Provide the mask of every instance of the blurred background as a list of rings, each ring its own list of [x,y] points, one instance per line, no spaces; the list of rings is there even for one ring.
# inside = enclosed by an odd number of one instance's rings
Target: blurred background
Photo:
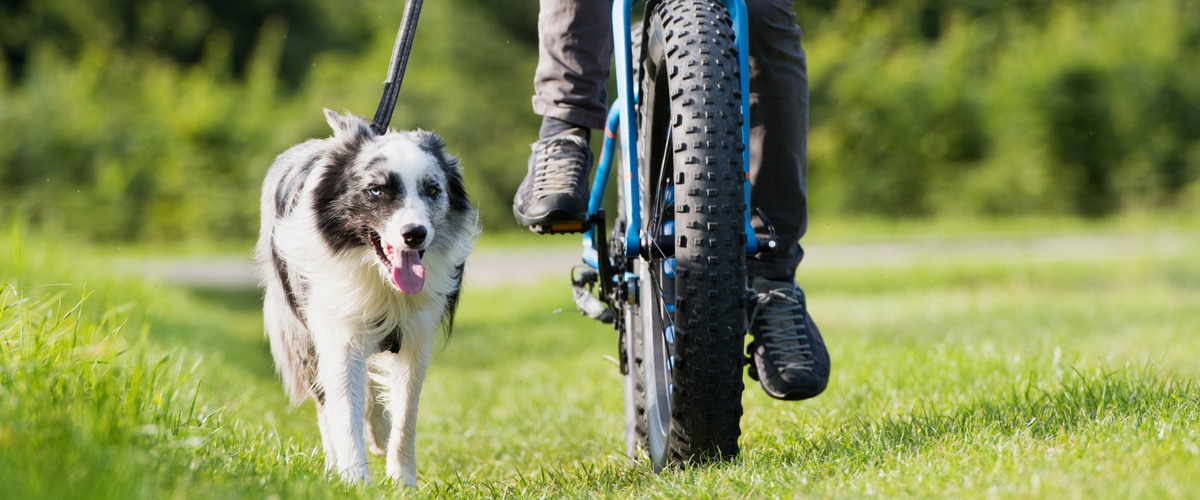
[[[1035,216],[1101,218],[1130,213],[1185,214],[1200,210],[1200,3],[1184,0],[808,0],[795,5],[809,57],[811,87],[810,186],[813,217],[919,221],[927,218]],[[99,242],[250,241],[257,231],[259,184],[273,157],[295,143],[329,134],[320,107],[372,115],[403,8],[400,0],[5,0],[0,3],[0,221],[22,221],[44,232],[78,235]],[[509,210],[539,121],[529,108],[536,54],[536,0],[439,0],[426,3],[392,126],[437,130],[461,158],[488,231],[517,231]]]
[[[653,477],[625,461],[618,337],[611,328],[576,315],[566,273],[579,259],[578,237],[541,238],[514,224],[510,206],[540,121],[529,109],[536,55],[537,0],[427,0],[392,126],[436,130],[462,160],[470,193],[480,206],[486,231],[469,262],[452,342],[439,339],[422,398],[418,447],[423,496],[473,498],[528,497],[867,497],[1194,498],[1200,485],[1200,119],[1200,0],[800,0],[795,5],[807,52],[811,86],[810,229],[799,277],[836,367],[825,395],[802,404],[774,401],[744,377],[743,458],[733,464]],[[394,496],[392,484],[347,488],[326,476],[313,404],[289,410],[263,332],[261,297],[248,257],[258,228],[260,185],[272,159],[296,142],[331,135],[320,108],[373,115],[401,16],[404,0],[0,0],[0,484],[5,498],[380,498]],[[384,459],[371,458],[378,478]]]

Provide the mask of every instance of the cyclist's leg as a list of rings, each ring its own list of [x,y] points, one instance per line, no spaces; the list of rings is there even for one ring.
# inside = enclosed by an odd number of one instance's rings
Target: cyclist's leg
[[[749,27],[751,125],[750,156],[751,205],[764,211],[777,232],[780,250],[772,255],[758,255],[747,259],[747,273],[751,288],[758,293],[759,300],[751,312],[751,331],[754,335],[752,376],[760,380],[767,394],[780,399],[794,400],[814,397],[826,388],[830,365],[828,353],[816,325],[808,314],[804,294],[795,283],[795,270],[804,255],[799,242],[807,227],[806,155],[808,119],[808,89],[806,59],[801,43],[801,32],[791,11],[792,0],[747,0]],[[767,230],[756,214],[752,220],[759,235],[765,237]]]
[[[534,113],[584,127],[599,129],[605,126],[607,100],[605,85],[609,72],[612,54],[611,1],[593,0],[541,0],[538,22],[539,36],[539,60],[534,79],[535,93],[532,100]]]
[[[755,256],[747,260],[748,275],[778,280],[791,280],[803,255],[799,242],[807,227],[806,155],[808,119],[808,88],[806,58],[801,43],[801,32],[791,11],[791,0],[747,0],[749,23],[751,130],[749,143],[750,157],[751,207],[763,209],[775,228],[781,249],[776,254]],[[766,227],[755,213],[751,219],[760,237],[767,237]]]
[[[513,212],[519,224],[552,228],[556,232],[573,228],[581,229],[587,206],[587,182],[592,164],[592,153],[588,146],[591,128],[603,128],[606,116],[606,96],[605,87],[612,50],[611,1],[589,0],[541,0],[539,16],[539,61],[534,79],[535,93],[532,100],[534,111],[544,117],[538,141],[533,144],[526,177],[514,197]]]

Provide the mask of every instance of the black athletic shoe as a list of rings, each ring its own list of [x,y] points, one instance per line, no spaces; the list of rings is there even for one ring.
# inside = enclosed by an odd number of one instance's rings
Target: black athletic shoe
[[[527,226],[568,223],[581,223],[587,219],[588,192],[587,183],[592,165],[592,153],[585,138],[584,129],[572,129],[556,135],[542,139],[531,145],[532,153],[529,160],[527,175],[514,197],[513,212],[518,223]]]
[[[830,371],[829,355],[818,328],[807,313],[804,292],[793,282],[779,282],[754,277],[752,286],[756,299],[749,302],[750,329],[754,339],[747,349],[753,360],[749,370],[751,378],[758,380],[768,395],[779,400],[802,400],[817,396],[826,388]]]

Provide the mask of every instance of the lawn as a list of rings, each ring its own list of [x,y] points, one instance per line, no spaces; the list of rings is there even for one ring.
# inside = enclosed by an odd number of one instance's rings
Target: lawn
[[[1193,497],[1200,486],[1200,322],[1200,261],[1148,254],[1119,261],[920,264],[910,266],[802,269],[799,279],[832,353],[834,373],[824,396],[802,403],[776,402],[746,377],[743,453],[736,461],[655,475],[623,458],[620,374],[615,363],[616,333],[576,314],[564,279],[513,290],[466,289],[453,337],[436,348],[421,406],[418,445],[419,495],[475,497],[727,497]],[[374,483],[351,488],[326,475],[311,404],[289,410],[262,335],[257,291],[181,289],[117,277],[113,248],[64,248],[33,238],[0,240],[0,309],[0,482],[10,498],[381,498],[397,490],[381,479],[384,462],[373,458]]]

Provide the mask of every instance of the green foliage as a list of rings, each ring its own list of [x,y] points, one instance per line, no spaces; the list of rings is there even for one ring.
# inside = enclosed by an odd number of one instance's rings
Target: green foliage
[[[98,45],[124,51],[138,51],[168,58],[186,65],[198,63],[202,58],[207,40],[215,35],[230,42],[230,63],[239,75],[249,63],[261,27],[266,22],[284,20],[291,28],[280,56],[281,76],[293,86],[303,78],[315,53],[335,49],[361,51],[370,39],[368,12],[361,1],[331,3],[311,0],[140,0],[135,2],[107,0],[18,0],[0,3],[0,24],[6,27],[0,35],[0,47],[17,75],[22,74],[26,64],[36,51],[47,45],[76,58],[89,45]]]
[[[0,89],[0,136],[14,138],[0,143],[0,217],[23,217],[45,230],[78,233],[99,240],[249,239],[257,230],[259,185],[274,156],[293,144],[330,134],[321,114],[322,107],[371,115],[378,98],[403,3],[354,4],[374,20],[359,27],[372,39],[363,53],[319,52],[294,91],[279,80],[294,29],[281,17],[267,17],[240,76],[236,70],[236,39],[220,29],[206,37],[200,61],[192,66],[144,47],[127,50],[100,40],[82,39],[73,56],[47,41],[33,45],[18,82]],[[464,158],[468,187],[484,207],[505,207],[524,170],[513,168],[513,158],[523,158],[530,138],[536,134],[537,120],[527,111],[532,65],[528,47],[500,42],[504,35],[488,19],[454,2],[437,2],[425,7],[404,88],[393,121],[394,128],[430,128],[446,136],[451,150]]]
[[[1200,9],[1194,3],[1171,0],[1086,2],[974,2],[964,0],[921,3],[843,1],[800,9],[814,19],[806,33],[812,83],[811,201],[819,212],[867,213],[888,216],[935,214],[1073,214],[1095,217],[1119,211],[1186,207],[1200,196],[1200,55]]]
[[[893,218],[938,215],[1077,215],[1096,217],[1131,211],[1197,209],[1200,196],[1200,5],[1182,0],[1146,0],[985,2],[977,0],[815,0],[796,4],[808,54],[811,86],[810,202],[817,217],[844,214]],[[27,219],[44,231],[79,234],[95,240],[154,241],[248,240],[256,233],[259,185],[273,157],[293,144],[329,133],[320,116],[321,107],[370,115],[375,108],[403,3],[374,0],[329,3],[312,0],[148,0],[138,1],[25,0],[0,4],[0,176],[0,220]],[[426,4],[393,126],[437,130],[461,159],[487,229],[515,229],[508,210],[539,122],[528,106],[536,54],[536,1],[448,0]]]

